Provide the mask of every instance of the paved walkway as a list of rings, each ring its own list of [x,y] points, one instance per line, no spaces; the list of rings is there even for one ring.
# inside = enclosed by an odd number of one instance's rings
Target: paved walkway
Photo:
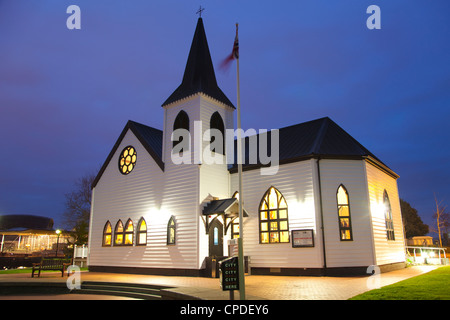
[[[318,277],[296,276],[266,276],[252,275],[245,278],[247,300],[345,300],[361,293],[431,271],[438,267],[432,266],[416,266],[369,277]],[[195,277],[154,276],[150,275],[137,275],[106,273],[81,272],[81,281],[92,281],[115,282],[137,283],[163,285],[173,287],[170,291],[207,300],[228,300],[230,293],[221,291],[218,279]],[[31,278],[30,274],[20,274],[0,275],[0,282],[28,282],[32,281],[39,282],[65,282],[67,277],[62,278],[59,272],[42,273],[40,278]],[[75,295],[70,295],[74,300],[82,297]],[[236,292],[235,298],[239,300],[239,293]],[[7,297],[0,296],[0,300]]]

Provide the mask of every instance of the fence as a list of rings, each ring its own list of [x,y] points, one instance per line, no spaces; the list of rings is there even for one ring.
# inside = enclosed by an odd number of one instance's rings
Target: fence
[[[88,247],[84,245],[80,246],[74,245],[74,248],[73,263],[76,265],[80,267],[86,267],[87,265]]]
[[[80,246],[74,245],[74,258],[87,258],[88,251],[88,247],[84,245]]]
[[[414,263],[425,264],[435,264],[448,265],[450,259],[446,258],[445,248],[433,247],[426,247],[406,246],[406,248],[409,252],[410,256]]]

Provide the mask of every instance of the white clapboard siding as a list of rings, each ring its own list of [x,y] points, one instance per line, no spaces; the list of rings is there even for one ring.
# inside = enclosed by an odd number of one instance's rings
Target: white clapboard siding
[[[373,251],[370,220],[369,217],[369,204],[367,194],[367,185],[365,177],[365,162],[362,160],[340,160],[322,159],[320,162],[320,168],[324,224],[326,248],[326,257],[327,267],[350,267],[367,266],[373,264]],[[341,184],[346,188],[349,197],[351,224],[353,239],[352,241],[340,241],[340,235],[337,202],[337,190]]]
[[[200,184],[199,199],[200,203],[209,195],[222,199],[228,197],[229,189],[229,179],[228,166],[226,163],[226,156],[210,152],[210,141],[204,136],[202,140],[202,153],[210,155],[209,162],[203,158],[200,170]],[[200,99],[200,119],[202,126],[202,135],[206,130],[210,129],[210,119],[215,112],[219,113],[224,123],[225,129],[232,129],[233,124],[232,109],[206,96],[202,95]],[[214,159],[214,163],[210,162]]]
[[[376,264],[381,265],[405,261],[405,255],[403,227],[398,191],[396,179],[385,173],[368,162],[366,166],[368,185],[368,191],[370,202],[373,230],[373,236],[375,247]],[[386,226],[383,208],[383,201],[384,189],[387,192],[391,206],[394,225],[395,241],[387,240]]]
[[[91,223],[89,264],[93,266],[108,266],[131,267],[197,269],[198,265],[196,241],[192,239],[197,235],[197,204],[196,206],[198,167],[193,165],[174,166],[170,164],[166,165],[164,174],[131,131],[128,131],[104,172],[93,192],[93,199]],[[138,222],[141,217],[145,218],[147,225],[147,246],[122,246],[102,247],[102,239],[104,224],[109,220],[114,231],[115,225],[120,218],[124,224],[131,217],[136,231]],[[128,145],[135,147],[137,152],[137,165],[129,175],[121,175],[118,170],[118,160],[120,152]],[[177,223],[176,238],[176,245],[166,245],[167,223],[173,214]]]
[[[270,176],[261,175],[259,170],[243,171],[243,192],[244,206],[249,215],[244,221],[244,254],[251,257],[251,267],[276,268],[322,268],[320,243],[317,244],[319,235],[316,222],[316,210],[314,202],[313,183],[314,162],[310,160],[281,165],[277,174]],[[259,226],[258,211],[261,200],[266,192],[272,186],[276,187],[285,198],[288,206],[289,230],[304,229],[315,229],[316,246],[312,248],[293,248],[291,243],[259,244]],[[231,174],[231,184],[230,195],[238,190],[238,173]]]

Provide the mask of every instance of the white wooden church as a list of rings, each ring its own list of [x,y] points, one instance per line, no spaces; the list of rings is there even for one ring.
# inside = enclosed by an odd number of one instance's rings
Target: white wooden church
[[[92,199],[89,238],[89,267],[91,271],[202,276],[210,275],[212,258],[219,260],[230,255],[228,243],[230,239],[238,237],[241,223],[244,229],[244,254],[252,274],[301,275],[365,274],[369,266],[379,266],[382,271],[405,267],[404,235],[396,180],[399,176],[328,117],[279,129],[279,171],[273,175],[261,175],[261,163],[243,164],[243,197],[239,197],[237,165],[226,164],[175,164],[170,156],[177,142],[172,140],[172,132],[182,127],[194,136],[185,149],[191,148],[196,135],[210,128],[222,130],[234,128],[233,114],[236,109],[218,86],[208,46],[202,18],[199,18],[190,50],[182,82],[162,105],[164,109],[163,131],[132,121],[128,121],[92,185]],[[243,201],[244,215],[243,222],[238,219],[239,198]],[[226,150],[211,150],[225,158]],[[201,126],[194,129],[194,121],[201,121]],[[208,141],[203,141],[203,147],[208,147]]]

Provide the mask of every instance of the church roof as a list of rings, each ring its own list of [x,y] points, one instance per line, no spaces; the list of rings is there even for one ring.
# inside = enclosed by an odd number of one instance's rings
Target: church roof
[[[129,120],[126,125],[107,158],[96,177],[92,184],[92,189],[96,186],[102,175],[115,153],[117,149],[121,143],[127,131],[131,130],[147,151],[152,157],[161,169],[164,170],[164,164],[162,161],[162,141],[163,131]]]
[[[356,159],[368,159],[392,175],[398,177],[391,169],[332,120],[328,117],[318,119],[286,127],[279,129],[279,162],[280,164],[298,161],[311,158]],[[243,164],[243,169],[252,169],[261,167],[262,165],[259,161],[259,149],[258,152],[258,164],[250,164],[248,138],[246,138],[245,148],[245,160]],[[235,164],[230,169],[231,173],[237,172],[237,165]],[[271,154],[270,147],[270,134],[268,134],[268,154]],[[236,143],[235,141],[235,150],[237,150]],[[237,153],[235,151],[235,160]]]
[[[213,65],[208,45],[203,23],[202,18],[199,18],[197,24],[186,65],[184,74],[181,85],[176,89],[162,105],[165,106],[182,99],[197,93],[202,93],[211,97],[229,106],[234,108],[234,106],[218,86],[216,79]]]

